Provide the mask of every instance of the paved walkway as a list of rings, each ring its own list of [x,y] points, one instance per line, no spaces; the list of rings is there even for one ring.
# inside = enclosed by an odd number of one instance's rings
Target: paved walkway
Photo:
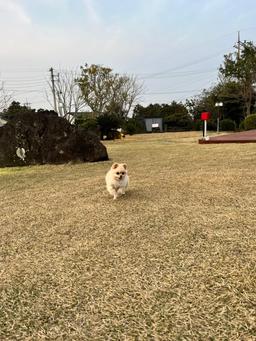
[[[256,129],[254,130],[252,130],[235,133],[224,135],[209,137],[209,140],[199,139],[199,144],[207,144],[226,143],[256,143]]]

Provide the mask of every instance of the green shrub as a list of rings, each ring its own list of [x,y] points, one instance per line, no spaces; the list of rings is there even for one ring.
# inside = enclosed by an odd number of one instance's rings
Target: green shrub
[[[76,120],[75,124],[87,130],[92,131],[96,131],[98,126],[97,121],[96,119],[90,118],[88,118],[84,119]]]
[[[244,126],[245,130],[247,130],[256,129],[256,114],[252,114],[248,116],[247,116],[244,121]]]
[[[175,113],[171,114],[164,119],[164,125],[166,125],[168,131],[185,131],[192,130],[193,126],[193,121],[190,115],[186,113],[180,112],[182,113]]]
[[[220,130],[223,131],[235,131],[236,129],[236,125],[234,121],[230,119],[224,119],[220,121]]]
[[[216,120],[215,120],[212,118],[210,118],[207,122],[207,130],[212,131],[216,131],[217,127],[217,123]]]
[[[203,121],[202,121],[199,119],[198,119],[194,121],[193,124],[193,130],[199,131],[203,129]]]
[[[145,125],[144,121],[139,119],[133,118],[127,118],[124,125],[123,126],[125,133],[131,135],[136,134],[145,133]]]
[[[100,129],[101,139],[104,139],[104,137],[107,139],[111,139],[109,140],[115,139],[116,130],[122,126],[123,122],[121,118],[115,114],[105,114],[97,117],[97,122]]]

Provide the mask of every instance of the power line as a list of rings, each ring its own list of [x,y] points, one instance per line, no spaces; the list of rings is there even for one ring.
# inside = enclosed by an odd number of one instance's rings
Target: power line
[[[177,67],[164,70],[160,71],[161,72],[149,73],[147,77],[146,75],[144,79],[153,78],[154,78],[157,76],[171,72],[174,72],[181,69],[201,63],[201,62],[209,60],[216,57],[220,55],[220,52],[216,53],[218,54],[215,54],[202,58],[195,60],[192,62],[186,63]]]
[[[29,89],[27,90],[32,89],[45,88],[45,84],[29,85],[16,85],[18,84],[14,85],[15,84],[11,85],[7,84],[3,87],[6,89],[12,90],[17,89],[25,89],[23,90]]]
[[[36,90],[31,90],[15,89],[7,89],[10,91],[16,92],[20,94],[23,93],[21,94],[32,93],[44,93],[44,89]]]
[[[152,92],[142,94],[144,95],[151,95],[162,94],[160,95],[165,94],[176,94],[183,93],[194,92],[198,92],[202,90],[200,89],[192,89],[190,90],[181,90],[175,91],[159,92]]]
[[[23,80],[15,79],[17,80],[12,79],[8,79],[8,78],[3,82],[7,82],[13,84],[15,83],[20,84],[36,84],[44,82],[46,82],[46,79],[42,78],[37,80],[29,79],[31,80]]]
[[[216,69],[211,69],[213,70],[199,71],[195,71],[197,70],[191,71],[184,72],[186,71],[180,72],[181,73],[176,72],[169,74],[168,73],[163,75],[152,77],[140,77],[137,79],[146,80],[155,79],[153,80],[161,79],[178,78],[183,77],[196,76],[200,74],[208,74],[213,73],[217,71]]]

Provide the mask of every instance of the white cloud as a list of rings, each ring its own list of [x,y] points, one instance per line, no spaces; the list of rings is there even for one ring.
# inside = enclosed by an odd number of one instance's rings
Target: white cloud
[[[23,8],[18,1],[14,0],[7,0],[9,1],[4,0],[0,0],[0,5],[1,21],[3,20],[6,21],[6,19],[11,20],[18,20],[20,23],[29,24],[31,23],[31,19]]]
[[[102,20],[99,13],[96,8],[95,2],[95,0],[93,4],[93,0],[83,0],[83,2],[85,9],[86,15],[89,20],[90,21],[94,24],[100,24]]]

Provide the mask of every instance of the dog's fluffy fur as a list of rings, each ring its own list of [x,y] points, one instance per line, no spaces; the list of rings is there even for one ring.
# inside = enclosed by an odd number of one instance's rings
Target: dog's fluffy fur
[[[127,166],[125,163],[117,164],[119,163],[115,163],[111,166],[110,170],[107,173],[105,179],[108,192],[112,195],[114,200],[119,196],[125,194],[125,191],[128,185],[129,179],[128,175]]]

